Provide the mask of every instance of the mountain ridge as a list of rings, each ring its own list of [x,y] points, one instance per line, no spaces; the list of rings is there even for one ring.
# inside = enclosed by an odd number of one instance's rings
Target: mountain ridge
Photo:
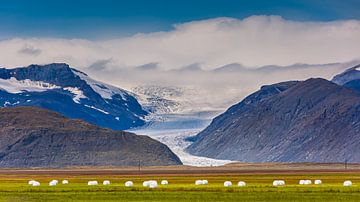
[[[214,119],[211,124],[194,138],[195,142],[186,149],[192,154],[204,156],[213,158],[235,160],[249,162],[266,162],[270,161],[291,162],[342,162],[346,160],[350,162],[356,162],[360,160],[359,147],[355,142],[360,142],[360,100],[360,93],[319,78],[298,82],[281,92],[263,98],[257,103],[249,107],[245,103],[247,99],[262,92],[263,89],[256,92],[246,98],[241,102],[231,107],[228,111]]]
[[[20,106],[22,107],[14,107],[0,108],[0,167],[57,167],[80,166],[133,166],[144,165],[148,166],[155,165],[178,165],[182,164],[179,158],[165,145],[147,136],[136,135],[132,133],[101,128],[80,120],[69,119],[63,116],[58,113],[36,107]]]

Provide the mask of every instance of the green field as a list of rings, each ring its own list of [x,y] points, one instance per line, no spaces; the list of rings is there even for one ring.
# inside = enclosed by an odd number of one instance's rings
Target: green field
[[[339,174],[329,174],[324,173],[320,174],[250,174],[228,175],[174,176],[126,176],[112,175],[108,176],[98,175],[71,175],[67,176],[63,175],[58,176],[38,175],[0,175],[0,201],[360,201],[360,174],[355,173]],[[169,181],[169,185],[161,185],[157,188],[153,189],[141,187],[143,180],[160,180],[165,179]],[[298,185],[299,179],[322,179],[323,185]],[[53,187],[49,187],[48,182],[52,179],[56,179],[60,180],[65,179],[69,180],[70,184],[66,185],[60,185]],[[281,179],[286,181],[286,186],[280,187],[272,187],[272,181],[276,179]],[[197,179],[207,179],[210,184],[195,186],[193,182]],[[40,187],[32,187],[26,183],[31,179],[34,179],[42,183]],[[131,179],[136,185],[131,188],[124,187],[124,182]],[[352,187],[342,187],[343,180],[350,180],[354,183]],[[88,180],[98,180],[99,186],[87,186]],[[233,187],[224,187],[223,182],[227,180],[233,181]],[[247,183],[247,187],[237,187],[237,182],[241,180]],[[104,186],[101,184],[103,180],[110,180],[112,185]]]

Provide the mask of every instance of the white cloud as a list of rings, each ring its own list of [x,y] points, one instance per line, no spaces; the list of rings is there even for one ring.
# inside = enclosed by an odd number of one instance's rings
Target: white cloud
[[[214,94],[210,100],[219,99],[219,102],[226,100],[223,96],[228,96],[230,100],[238,99],[257,89],[260,85],[290,79],[302,79],[317,76],[328,78],[344,67],[344,65],[330,65],[332,68],[307,68],[299,70],[277,72],[270,75],[256,72],[250,73],[243,72],[237,73],[216,73],[202,70],[209,70],[232,63],[239,63],[244,66],[252,68],[265,65],[288,65],[296,63],[323,64],[339,62],[341,63],[360,59],[360,20],[349,20],[325,22],[300,22],[286,20],[278,16],[253,16],[245,19],[219,18],[200,21],[196,21],[175,25],[173,30],[146,34],[139,34],[129,37],[96,41],[81,39],[40,38],[17,38],[0,41],[0,65],[7,67],[26,66],[33,63],[42,64],[56,62],[64,62],[91,74],[97,78],[121,86],[143,84],[190,85],[203,88]],[[180,68],[186,68],[186,71],[167,71]],[[25,52],[37,54],[24,54],[24,47],[32,47]],[[214,93],[215,87],[218,91]]]
[[[93,41],[77,39],[72,40],[48,38],[13,39],[0,42],[0,57],[1,65],[10,67],[32,63],[67,62],[74,66],[86,67],[97,61],[112,58],[111,64],[112,68],[132,67],[156,62],[163,69],[174,69],[193,64],[201,64],[202,68],[208,69],[236,62],[248,66],[258,66],[270,64],[281,65],[287,65],[295,63],[320,63],[343,62],[359,58],[360,46],[360,21],[352,20],[325,22],[300,22],[285,20],[278,16],[253,16],[246,19],[218,18],[175,25],[173,30],[166,32],[159,32],[147,34],[138,34],[131,37],[99,41]],[[37,50],[41,50],[41,54],[35,55],[26,55],[18,53],[25,47],[31,47]]]

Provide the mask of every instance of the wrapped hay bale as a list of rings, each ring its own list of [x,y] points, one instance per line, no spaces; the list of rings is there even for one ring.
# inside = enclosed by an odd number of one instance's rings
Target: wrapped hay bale
[[[49,186],[55,186],[59,183],[58,182],[57,180],[53,180],[49,182]]]
[[[69,184],[68,180],[64,180],[63,179],[62,184],[66,185],[64,184]]]
[[[322,181],[320,180],[315,180],[314,183],[315,184],[317,185],[322,184]]]
[[[157,188],[158,186],[158,185],[157,181],[153,180],[150,180],[149,183],[149,188]]]
[[[35,180],[32,184],[32,186],[40,186],[40,182],[36,181]]]
[[[285,185],[285,181],[283,180],[274,180],[273,182],[273,186],[281,186]]]
[[[35,182],[37,182],[35,180],[31,180],[27,183],[30,185],[31,185]]]
[[[239,181],[238,184],[238,186],[246,186],[246,183],[243,181]]]
[[[98,182],[96,181],[88,181],[88,186],[94,186],[98,185]]]
[[[348,180],[346,181],[344,181],[343,186],[352,186],[352,182]]]
[[[144,181],[143,184],[144,187],[148,187],[150,183],[148,182],[150,181]]]
[[[224,187],[228,187],[232,186],[232,182],[230,181],[225,181],[224,183]]]
[[[201,180],[203,181],[203,185],[207,185],[208,184],[208,180]]]
[[[301,185],[308,185],[312,184],[312,181],[310,180],[300,180],[299,183]]]
[[[110,185],[110,181],[108,180],[104,180],[103,183],[103,185],[107,186],[105,185]]]
[[[204,184],[203,180],[196,180],[195,183],[195,185],[203,185]]]
[[[161,183],[161,185],[168,185],[168,181],[166,180],[162,180]]]
[[[128,181],[126,182],[125,183],[125,187],[133,187],[133,185],[134,185],[132,181]]]

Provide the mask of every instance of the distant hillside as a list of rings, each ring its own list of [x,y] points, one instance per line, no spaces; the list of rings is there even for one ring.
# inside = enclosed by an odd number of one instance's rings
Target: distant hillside
[[[221,115],[215,118],[209,126],[194,138],[194,143],[186,149],[192,154],[221,159],[227,159],[248,162],[268,162],[272,161],[283,162],[343,162],[347,160],[351,162],[360,162],[360,94],[350,89],[335,84],[323,79],[310,79],[302,82],[287,82],[263,87],[258,91],[246,98],[241,102],[233,106]]]
[[[0,68],[0,106],[6,107],[13,106],[35,106],[40,107],[58,112],[68,117],[81,119],[93,124],[103,127],[111,128],[117,130],[121,130],[144,125],[145,123],[144,118],[147,113],[130,93],[124,90],[92,79],[84,73],[71,68],[67,64],[57,63],[45,65],[33,65],[12,69]]]
[[[97,127],[80,120],[69,119],[57,113],[34,107],[8,107],[0,109],[0,167],[55,167],[78,166],[136,166],[139,164],[148,166],[161,165],[178,165],[182,164],[178,157],[165,145],[146,136],[141,136],[126,132],[111,130]]]

